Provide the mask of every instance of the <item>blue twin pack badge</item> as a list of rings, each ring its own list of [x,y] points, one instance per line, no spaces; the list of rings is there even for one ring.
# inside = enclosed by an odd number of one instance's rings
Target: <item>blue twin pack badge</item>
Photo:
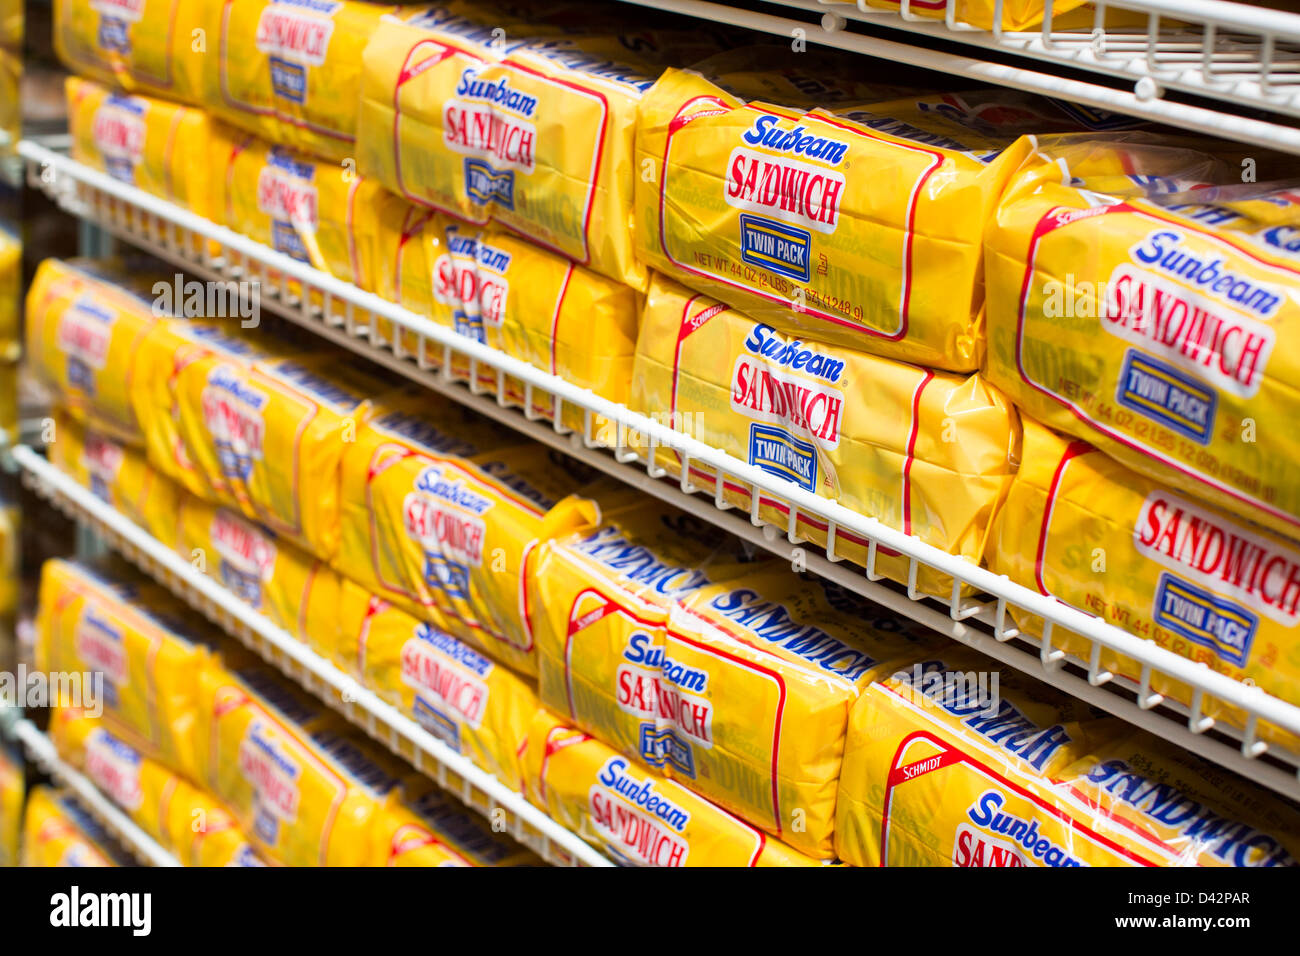
[[[790,278],[806,282],[810,280],[811,233],[770,219],[743,213],[739,218],[742,260],[750,264]]]
[[[102,50],[130,55],[131,49],[129,30],[129,25],[127,21],[101,15],[98,33],[98,43]]]
[[[418,723],[427,731],[460,753],[461,752],[460,727],[459,723],[423,697],[417,695],[413,702],[413,715]]]
[[[1128,349],[1125,356],[1116,397],[1119,404],[1169,427],[1180,434],[1203,445],[1208,445],[1212,435],[1217,406],[1217,393],[1184,372],[1134,349]]]
[[[270,60],[271,79],[273,92],[277,95],[300,104],[305,100],[307,81],[305,67],[273,56]]]
[[[495,203],[508,210],[513,210],[514,172],[509,170],[499,171],[482,160],[466,158],[464,168],[466,196],[477,205],[487,205]]]
[[[640,736],[639,749],[643,761],[651,766],[658,767],[669,766],[692,780],[696,775],[691,745],[680,738],[670,727],[658,731],[653,723],[643,722],[640,726]]]
[[[813,445],[794,437],[779,427],[760,424],[750,424],[749,463],[768,472],[800,485],[805,490],[814,491],[817,483],[817,462],[816,451]]]
[[[1259,618],[1239,604],[1226,600],[1169,573],[1162,573],[1158,583],[1154,608],[1155,621],[1196,644],[1208,648],[1222,659],[1240,667],[1246,666]]]

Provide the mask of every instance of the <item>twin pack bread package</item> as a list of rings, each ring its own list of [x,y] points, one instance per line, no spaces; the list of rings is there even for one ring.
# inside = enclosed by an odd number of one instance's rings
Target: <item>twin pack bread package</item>
[[[193,779],[198,778],[194,744],[198,676],[211,659],[216,633],[195,618],[192,612],[162,588],[117,565],[92,566],[52,558],[42,565],[34,653],[35,667],[46,674],[67,675],[52,695],[53,703],[80,705],[84,711],[105,713],[145,742],[152,754]]]
[[[732,92],[727,78],[712,80],[708,62],[696,70],[667,70],[643,100],[635,160],[648,171],[636,180],[634,219],[638,254],[653,268],[789,334],[941,369],[970,373],[981,366],[984,354],[982,249],[984,232],[1008,180],[1032,147],[1025,134],[1112,122],[1109,116],[1087,116],[1022,95],[993,91],[914,95],[900,99],[888,88],[858,100],[819,105],[819,97],[785,97],[790,106],[765,102],[768,90]]]
[[[830,584],[800,578],[772,562],[744,563],[723,549],[687,537],[692,520],[683,515],[649,516],[633,511],[607,520],[597,531],[550,541],[543,547],[532,584],[532,605],[546,612],[535,617],[543,703],[575,726],[812,857],[831,859],[835,793],[850,706],[862,687],[922,653],[911,629]]]
[[[65,80],[71,158],[206,219],[220,221],[215,188],[220,183],[219,174],[212,169],[215,139],[220,136],[212,119],[202,110],[151,97],[122,94],[93,81],[71,76]],[[166,241],[170,224],[142,215],[144,227],[156,241]],[[202,238],[195,236],[194,252],[201,251]]]
[[[52,19],[54,50],[65,65],[76,73],[130,93],[163,97],[180,103],[198,105],[203,101],[206,42],[204,16],[208,8],[222,6],[205,0],[55,0]]]
[[[1300,486],[1292,479],[1300,445],[1292,425],[1299,411],[1300,362],[1292,345],[1300,331],[1300,268],[1295,261],[1300,210],[1294,191],[1281,183],[1204,188],[1231,175],[1206,155],[1144,142],[1083,141],[1047,141],[1016,177],[999,207],[986,249],[990,349],[987,374],[1012,400],[1046,425],[1092,443],[1125,465],[1187,494],[1295,537],[1300,534]]]
[[[792,483],[973,562],[980,561],[990,521],[1011,480],[1019,430],[1017,415],[1007,400],[979,376],[939,372],[842,347],[805,341],[656,275],[650,289],[637,348],[632,407],[648,415],[668,413],[693,437]],[[758,515],[781,529],[791,525],[789,503],[760,492]],[[836,551],[866,565],[869,542],[850,531],[836,528]],[[806,539],[824,547],[828,533],[827,522],[800,510],[796,530]],[[908,560],[894,553],[878,552],[874,569],[901,581],[908,581]],[[750,511],[753,491],[743,483],[727,480],[720,491],[722,499]],[[952,582],[924,569],[915,583],[926,591],[947,595]],[[690,479],[707,490],[717,484],[713,469],[692,460]],[[682,471],[680,453],[660,447],[657,462],[677,476]]]
[[[375,293],[437,323],[616,403],[627,404],[643,297],[632,289],[499,227],[476,227],[387,195],[371,206],[374,240],[365,255]],[[379,319],[379,337],[413,355],[419,347],[413,335],[396,336],[390,323]],[[542,389],[533,391],[533,410],[554,418],[553,401]],[[523,383],[508,375],[503,383],[508,396],[518,403],[526,399]],[[564,422],[572,428],[582,428],[582,409],[568,407]],[[439,345],[427,342],[425,360],[436,363],[442,359]],[[481,369],[480,382],[494,389],[498,384],[494,371]],[[461,377],[469,377],[468,362],[452,370]]]
[[[581,265],[640,290],[646,285],[646,269],[634,253],[628,213],[632,207],[633,143],[641,98],[668,60],[716,51],[708,31],[681,32],[642,30],[626,37],[600,23],[585,28],[542,14],[495,9],[485,4],[450,4],[385,18],[366,47],[359,124],[359,169],[400,196],[480,225],[491,218]]]
[[[572,493],[592,477],[571,459],[533,443],[520,444],[517,435],[468,417],[462,408],[432,405],[424,394],[415,393],[380,407],[347,447],[343,462],[341,493],[342,542],[337,565],[340,572],[372,593],[462,639],[525,676],[537,675],[533,640],[527,629],[526,587],[530,557],[545,539],[594,522],[595,507],[588,499]]]
[[[518,757],[534,712],[540,707],[534,685],[442,629],[411,615],[344,578],[337,611],[339,639],[334,657],[337,663],[388,702],[397,707],[438,738],[513,789],[522,790],[522,772]]]

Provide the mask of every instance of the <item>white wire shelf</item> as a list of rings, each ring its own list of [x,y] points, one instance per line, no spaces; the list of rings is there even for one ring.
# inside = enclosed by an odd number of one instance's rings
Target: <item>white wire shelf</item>
[[[1099,4],[1094,27],[1059,31],[1048,18],[1042,29],[1019,32],[977,29],[956,19],[956,0],[943,1],[944,19],[923,18],[910,11],[918,0],[903,0],[900,11],[870,8],[864,0],[840,4],[823,0],[763,0],[769,7],[801,12],[801,18],[700,0],[623,0],[629,3],[729,24],[784,37],[801,36],[809,42],[1130,115],[1200,133],[1300,155],[1300,129],[1287,120],[1300,117],[1300,15],[1218,0],[1113,0]],[[1147,26],[1105,27],[1102,8],[1143,14]],[[1204,106],[1165,99],[1166,90],[1213,100],[1218,106]],[[924,45],[944,40],[970,47],[970,56]],[[1097,75],[1097,81],[1068,78],[1051,71],[1062,67]],[[889,27],[898,40],[858,31],[854,26]],[[983,58],[992,53],[1020,58],[1023,66],[994,62]],[[1242,116],[1249,109],[1281,114],[1276,120]],[[1028,60],[1040,61],[1046,69],[1033,69]]]
[[[72,518],[90,525],[113,548],[285,674],[343,714],[349,720],[475,810],[490,818],[505,810],[508,828],[504,831],[554,865],[612,866],[608,859],[507,786],[440,741],[408,717],[245,604],[102,500],[51,465],[44,457],[23,445],[10,452],[29,486]]]
[[[1286,795],[1300,800],[1300,756],[1259,740],[1256,726],[1261,719],[1300,735],[1300,708],[1020,585],[754,467],[701,442],[277,252],[42,147],[24,141],[18,149],[28,162],[28,182],[50,194],[68,212],[95,222],[114,235],[209,280],[257,279],[263,307],[349,350],[580,460],[595,468],[947,636]],[[692,463],[711,467],[726,484],[752,489],[753,510],[739,510],[689,481]],[[887,581],[873,571],[877,548],[898,552],[910,562],[907,587]],[[915,586],[922,567],[953,578],[952,594],[942,600],[924,595]],[[845,560],[833,547],[839,531],[869,541],[866,568]],[[1102,648],[1128,656],[1141,665],[1140,680],[1131,680],[1100,668]],[[1013,626],[1007,609],[1022,609],[1050,622],[1041,638],[1027,638]],[[1217,700],[1238,707],[1247,715],[1244,732],[1208,717],[1206,704]],[[1157,678],[1170,677],[1194,689],[1190,708],[1150,690]],[[1087,657],[1069,655],[1052,644],[1052,629],[1063,627],[1090,642]],[[655,461],[659,447],[673,448],[682,459],[682,480],[668,480]],[[801,516],[826,525],[829,546],[809,545],[797,533]],[[759,498],[789,507],[786,527],[765,523],[757,513]],[[554,420],[538,418],[534,396],[540,390],[556,399]],[[581,411],[585,427],[578,433],[562,425],[566,405]],[[594,424],[598,416],[615,423],[613,444],[598,440]],[[517,403],[502,386],[508,376],[524,382]],[[393,323],[389,338],[378,335],[377,315]],[[416,351],[403,347],[403,330],[416,339]],[[963,583],[982,593],[977,598],[961,597]],[[489,372],[497,384],[492,392],[481,384]],[[301,283],[301,295],[289,295],[289,281]],[[243,269],[229,267],[233,255],[243,258]],[[21,460],[44,463],[28,451]]]
[[[181,863],[134,822],[84,775],[69,764],[59,755],[52,741],[29,720],[20,718],[13,725],[11,732],[14,739],[20,741],[33,763],[70,791],[78,803],[143,865],[161,867],[179,867]]]

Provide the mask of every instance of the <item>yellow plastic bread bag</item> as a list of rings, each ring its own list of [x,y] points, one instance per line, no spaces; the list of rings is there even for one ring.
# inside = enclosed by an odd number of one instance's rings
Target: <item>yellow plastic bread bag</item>
[[[856,865],[1049,866],[1294,866],[1299,842],[1290,810],[1280,802],[1195,757],[1109,719],[1093,719],[1084,706],[1017,675],[988,670],[988,660],[956,649],[869,687],[854,710],[837,815],[837,844],[843,861]]]
[[[1066,440],[1027,418],[1021,467],[995,528],[989,560],[991,570],[1166,649],[1242,682],[1246,681],[1290,703],[1300,705],[1300,546],[1268,529],[1237,519],[1133,472],[1085,442]],[[1142,667],[1134,660],[1103,647],[1099,667],[1137,680]],[[1052,633],[1053,645],[1089,661],[1092,643],[1058,626]],[[1189,705],[1193,691],[1184,684],[1153,672],[1150,689]],[[1244,728],[1244,713],[1206,694],[1203,713]],[[1300,754],[1300,737],[1261,720],[1259,735]],[[1041,619],[1012,609],[1017,625],[1030,634],[1041,634]]]
[[[212,122],[203,111],[157,99],[119,94],[97,83],[71,76],[65,79],[72,158],[159,198],[171,201],[203,218],[216,219],[219,215],[214,206],[216,180],[210,168],[214,154]],[[163,240],[168,224],[146,217],[145,224],[156,239]]]
[[[181,427],[179,397],[175,386],[179,374],[191,363],[216,353],[227,358],[232,365],[250,365],[260,360],[285,358],[289,353],[283,342],[263,330],[245,329],[238,323],[170,320],[156,323],[138,342],[133,359],[135,373],[131,393],[134,414],[143,432],[148,461],[159,473],[173,480],[183,489],[210,501],[221,500],[213,479],[190,456]],[[247,425],[241,448],[260,441],[262,430],[257,422]],[[256,411],[248,410],[245,415],[251,419]]]
[[[318,703],[284,682],[277,673],[261,664],[240,664],[236,670],[210,665],[199,676],[200,700],[196,739],[202,772],[198,779],[230,808],[254,844],[269,858],[288,866],[363,866],[371,859],[372,830],[381,808],[400,796],[401,771],[346,729]]]
[[[340,163],[356,155],[358,91],[361,83],[362,53],[382,16],[396,7],[351,0],[205,0],[202,14],[210,45],[203,72],[205,104],[215,115],[269,141]]]
[[[1300,413],[1300,360],[1292,343],[1300,338],[1300,199],[1281,183],[1183,191],[1209,167],[1208,157],[1185,154],[1188,170],[1165,170],[1174,151],[1106,143],[1047,145],[1022,169],[1000,207],[988,241],[989,375],[1019,405],[1049,426],[1087,440],[1133,469],[1228,510],[1300,538],[1300,488],[1293,478],[1300,445],[1293,423]]]
[[[616,36],[520,39],[555,32],[554,28],[533,18],[523,25],[488,7],[460,5],[447,8],[431,7],[384,21],[366,48],[359,125],[359,168],[402,197],[480,224],[493,217],[553,250],[635,288],[644,288],[646,272],[633,253],[628,213],[631,204],[632,148],[639,98],[652,81],[653,68],[640,62]]]
[[[14,867],[19,865],[20,855],[20,839],[23,821],[23,808],[25,793],[25,780],[22,759],[5,744],[0,744],[0,867]]]
[[[226,132],[214,137],[213,172],[220,221],[232,230],[335,277],[365,289],[371,288],[363,266],[360,233],[368,205],[377,200],[379,188],[356,173],[354,168],[318,160],[246,134]],[[279,282],[278,273],[271,271],[264,281]],[[291,280],[288,290],[296,295],[300,285]],[[290,3],[267,3],[268,9]]]
[[[415,792],[381,817],[374,866],[421,867],[447,865],[464,865],[485,867],[540,866],[544,863],[535,853],[520,846],[504,834],[495,833],[483,817],[431,784],[418,785],[417,781],[408,781],[408,790]]]
[[[53,14],[53,40],[56,53],[71,71],[128,92],[160,96],[179,102],[198,105],[202,98],[202,68],[209,38],[203,34],[202,12],[213,4],[205,0],[55,0]]]
[[[340,365],[334,353],[291,355],[287,350],[246,361],[218,347],[204,354],[197,354],[176,371],[170,388],[176,402],[178,432],[187,456],[202,473],[216,500],[232,507],[325,560],[331,560],[339,545],[339,463],[369,414],[371,400],[392,387],[354,366]]]
[[[21,856],[23,867],[114,867],[134,865],[97,821],[82,809],[67,792],[52,789],[46,786],[35,786],[28,795],[25,810]]]
[[[529,799],[558,821],[620,864],[663,867],[706,866],[810,866],[818,863],[678,785],[634,764],[595,739],[561,722],[540,709],[532,722],[525,759]]]
[[[337,613],[339,636],[337,659],[341,666],[384,699],[400,709],[435,736],[516,791],[523,789],[519,753],[528,731],[528,724],[539,705],[535,687],[481,652],[426,621],[421,621],[345,579],[341,585]]]
[[[212,505],[192,495],[182,494],[173,517],[174,539],[165,539],[178,553],[270,621],[315,650],[330,652],[338,640],[339,577],[332,567],[229,508]]]
[[[1019,431],[1016,413],[1002,395],[977,376],[939,372],[785,334],[656,274],[643,315],[634,375],[632,408],[810,492],[832,500],[948,552],[979,562],[991,518],[1010,483]],[[772,495],[760,494],[759,516],[782,530],[790,526],[790,505]],[[846,529],[836,528],[836,552],[866,565],[869,542]],[[891,551],[879,551],[875,570],[906,583],[909,561]],[[822,547],[828,538],[826,522],[800,511],[796,531]],[[739,482],[724,482],[722,498],[749,511],[751,488]],[[947,596],[952,582],[928,570],[919,571],[918,587]],[[712,491],[716,480],[711,467],[692,461],[690,478],[697,486]],[[656,460],[675,475],[681,475],[680,453],[660,447]]]
[[[693,71],[668,70],[643,99],[635,161],[649,173],[637,177],[634,216],[638,254],[650,265],[747,313],[757,321],[821,341],[942,369],[974,371],[983,359],[982,234],[1007,181],[1029,148],[1019,132],[1071,122],[1048,106],[1015,94],[978,92],[806,110],[741,100]]]
[[[139,748],[130,735],[105,721],[91,718],[75,708],[58,708],[51,717],[50,732],[62,757],[82,772],[156,842],[186,866],[263,866],[232,816],[215,800]]]
[[[442,415],[409,411],[439,401],[425,393],[407,405],[379,411],[345,448],[341,489],[342,539],[336,565],[342,574],[421,619],[433,607],[432,622],[527,677],[537,674],[532,638],[524,624],[527,614],[525,586],[529,555],[545,538],[584,526],[593,520],[593,506],[572,494],[591,477],[572,461],[537,444],[515,444],[516,436],[466,421],[458,410],[446,409]]]
[[[629,288],[499,228],[479,229],[391,197],[378,205],[379,227],[371,266],[376,293],[440,324],[618,404],[629,402],[642,297]],[[555,405],[548,393],[538,388],[531,393],[534,413],[554,419]],[[507,396],[517,404],[527,399],[523,382],[507,375],[504,382]],[[583,410],[566,404],[563,422],[575,431],[584,429]],[[406,333],[399,342],[406,353],[415,354],[420,346],[415,336]],[[480,383],[495,390],[499,383],[492,369],[480,369]],[[441,346],[431,341],[425,348],[426,359],[437,364],[441,358]],[[380,337],[392,343],[392,325],[380,319]],[[468,362],[453,365],[454,374],[468,379]],[[605,418],[593,419],[593,434],[600,433]]]
[[[5,228],[0,228],[0,360],[7,361],[16,360],[19,356],[21,301],[21,279],[22,247],[20,239]]]
[[[166,540],[175,528],[181,492],[175,484],[157,473],[148,463],[143,450],[119,442],[95,430],[83,428],[60,410],[54,414],[54,432],[46,446],[50,462],[96,496],[159,539]]]
[[[62,260],[50,258],[39,265],[26,299],[26,334],[28,361],[35,374],[55,391],[71,416],[123,441],[139,444],[144,437],[132,404],[136,354],[143,336],[159,322],[162,312],[156,308],[149,279],[129,276],[127,261]]]
[[[1040,683],[997,668],[994,661],[953,645],[865,688],[851,711],[836,811],[835,842],[839,859],[855,866],[1025,866],[1123,865],[1127,860],[1110,833],[1098,833],[1088,813],[1074,819],[1059,810],[1050,782],[1097,746],[1125,731],[1124,725]]]
[[[42,565],[34,656],[37,670],[59,676],[60,687],[51,689],[51,701],[62,705],[79,705],[94,716],[101,709],[146,742],[151,753],[193,779],[197,765],[193,749],[199,671],[208,663],[215,633],[189,609],[159,587],[118,565],[92,567],[52,558]]]

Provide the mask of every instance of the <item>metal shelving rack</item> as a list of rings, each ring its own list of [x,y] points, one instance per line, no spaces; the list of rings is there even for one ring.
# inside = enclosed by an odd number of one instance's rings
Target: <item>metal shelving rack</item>
[[[93,817],[125,848],[144,866],[179,867],[180,862],[136,824],[84,775],[62,759],[49,738],[27,719],[19,719],[13,725],[10,731],[14,739],[20,742],[33,763],[70,791],[79,805]]]
[[[21,445],[11,452],[28,485],[73,518],[93,528],[113,548],[283,672],[475,810],[490,818],[503,809],[508,820],[507,833],[554,865],[611,866],[609,860],[493,776],[485,772],[382,699],[265,618],[120,513],[55,468],[42,456]]]
[[[22,143],[30,183],[51,195],[66,211],[98,224],[113,234],[209,280],[258,280],[263,308],[544,443],[574,455],[595,468],[822,575],[886,607],[1293,798],[1300,798],[1300,757],[1259,741],[1256,724],[1262,719],[1300,734],[1300,708],[1189,660],[798,487],[661,424],[470,339],[211,222],[32,143]],[[683,457],[683,474],[692,463],[714,468],[727,484],[753,489],[754,510],[744,514],[686,479],[667,481],[655,461],[658,447],[672,447]],[[909,586],[894,585],[875,573],[873,555],[879,546],[909,558]],[[925,596],[914,585],[922,567],[953,577],[954,589],[945,601]],[[839,530],[870,541],[866,568],[851,564],[834,550]],[[1207,698],[1235,705],[1248,715],[1244,734],[1205,715]],[[1139,661],[1141,679],[1126,680],[1099,667],[1103,647]],[[1050,622],[1042,639],[1028,639],[1013,626],[1007,608],[1021,608]],[[1092,646],[1087,657],[1072,657],[1052,644],[1052,629],[1063,627],[1086,638]],[[1171,677],[1194,689],[1190,708],[1151,691],[1156,675]],[[805,544],[795,532],[802,514],[828,526],[829,545],[824,550]],[[759,502],[777,502],[788,509],[789,521],[783,528],[764,523],[756,512]],[[538,417],[535,396],[544,391],[555,398],[554,420]],[[576,433],[561,424],[566,405],[581,411],[584,428]],[[510,399],[503,388],[507,375],[524,383],[520,402]],[[37,471],[44,459],[19,449],[16,456],[24,469]],[[595,432],[599,416],[615,423],[608,436]],[[969,583],[982,596],[962,599],[957,586]],[[392,323],[391,336],[379,335],[378,316]],[[414,351],[403,346],[403,331],[416,338]],[[290,283],[302,283],[297,295],[290,292]]]

